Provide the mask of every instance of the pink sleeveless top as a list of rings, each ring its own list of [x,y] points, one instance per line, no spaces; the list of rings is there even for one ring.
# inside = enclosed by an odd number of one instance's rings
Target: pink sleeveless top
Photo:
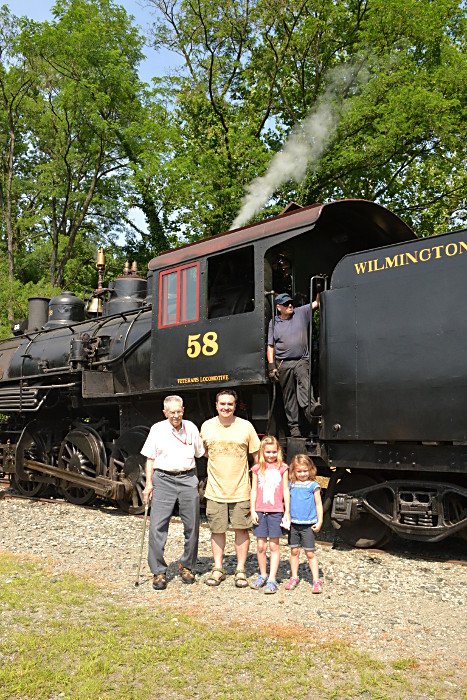
[[[277,467],[277,463],[271,464],[267,463],[265,472],[261,475],[259,464],[257,464],[252,468],[252,472],[258,475],[258,484],[255,508],[256,512],[265,512],[270,513],[277,512],[284,513],[283,492],[283,475],[288,469],[288,464],[282,463],[280,468]]]

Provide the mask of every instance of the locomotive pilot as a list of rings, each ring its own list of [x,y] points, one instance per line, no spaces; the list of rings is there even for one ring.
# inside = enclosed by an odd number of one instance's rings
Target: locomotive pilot
[[[309,304],[294,308],[293,301],[288,293],[281,293],[275,297],[276,309],[276,316],[273,324],[273,319],[269,322],[267,352],[268,370],[271,381],[278,381],[281,387],[285,412],[291,437],[301,437],[299,425],[299,408],[306,409],[308,405],[309,359],[308,336],[308,329],[310,321],[310,311],[319,307],[319,298]],[[311,392],[311,414],[316,416],[321,414],[321,405],[315,401]]]

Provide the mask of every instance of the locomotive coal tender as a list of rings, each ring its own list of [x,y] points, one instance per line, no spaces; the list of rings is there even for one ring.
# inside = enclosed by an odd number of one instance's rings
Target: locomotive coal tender
[[[27,329],[18,324],[14,336],[0,343],[1,472],[12,475],[20,492],[33,496],[56,490],[72,503],[87,504],[97,496],[113,499],[128,513],[143,511],[144,466],[139,451],[153,422],[160,419],[162,397],[175,393],[183,397],[189,418],[199,423],[213,415],[216,392],[230,386],[239,393],[238,413],[253,422],[259,434],[274,433],[283,443],[288,455],[307,451],[316,461],[320,474],[329,478],[324,504],[344,541],[357,546],[381,546],[393,532],[408,539],[438,541],[453,533],[465,535],[467,520],[467,230],[420,239],[400,219],[382,207],[368,201],[350,200],[302,208],[292,203],[279,216],[164,253],[150,262],[147,277],[132,269],[103,288],[104,256],[98,257],[99,285],[87,310],[84,301],[67,291],[51,300],[31,299]],[[266,356],[267,328],[274,311],[274,293],[285,292],[305,303],[320,293],[320,308],[310,326],[309,383],[323,407],[321,417],[303,416],[307,438],[288,437],[280,392],[268,379]]]

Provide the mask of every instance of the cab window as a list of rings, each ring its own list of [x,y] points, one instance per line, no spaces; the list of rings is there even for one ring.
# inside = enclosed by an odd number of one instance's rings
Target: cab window
[[[241,249],[208,258],[208,290],[207,299],[208,307],[207,312],[208,318],[216,318],[231,315],[235,315],[253,311],[255,307],[254,292],[254,250],[252,245]]]
[[[159,328],[197,321],[199,304],[199,262],[165,271],[160,274],[159,287]]]

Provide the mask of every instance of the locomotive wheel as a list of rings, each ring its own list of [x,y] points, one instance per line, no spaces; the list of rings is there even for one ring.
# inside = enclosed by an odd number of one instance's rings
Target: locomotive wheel
[[[351,546],[361,548],[380,547],[387,543],[392,537],[392,532],[390,528],[377,518],[369,513],[363,512],[357,520],[340,523],[334,520],[330,521],[334,528],[338,531],[341,538],[345,543]],[[341,481],[337,484],[336,493],[348,493],[377,484],[378,480],[371,476],[361,473],[345,474]],[[385,491],[381,490],[371,495],[371,503],[387,513],[391,512],[391,502]]]
[[[30,459],[49,464],[45,441],[41,435],[41,430],[36,421],[29,425],[22,435],[17,449],[16,458],[16,463],[21,462],[25,459]],[[44,496],[48,488],[48,484],[33,479],[29,480],[19,478],[16,476],[11,480],[16,489],[23,495],[29,497],[39,497]]]
[[[459,494],[452,492],[445,494],[443,506],[446,522],[450,525],[454,525],[465,519],[467,516],[467,500]],[[464,529],[455,533],[455,536],[467,540],[467,529]]]
[[[31,480],[32,481],[22,480],[12,476],[12,484],[15,489],[24,496],[31,497],[40,497],[45,495],[47,488],[47,484]],[[36,457],[31,456],[30,458],[35,459],[39,459]]]
[[[61,445],[59,455],[59,466],[63,469],[89,477],[94,478],[102,474],[105,464],[105,449],[98,434],[89,427],[75,429],[69,432]],[[67,501],[77,505],[89,505],[96,499],[95,491],[91,488],[82,487],[62,480],[61,485],[62,494]]]
[[[114,466],[118,473],[130,481],[132,487],[131,492],[128,498],[117,500],[118,506],[125,512],[132,514],[139,514],[144,512],[145,508],[142,493],[145,487],[145,459],[140,453],[150,429],[145,426],[136,426],[122,434],[115,443],[112,458]]]

